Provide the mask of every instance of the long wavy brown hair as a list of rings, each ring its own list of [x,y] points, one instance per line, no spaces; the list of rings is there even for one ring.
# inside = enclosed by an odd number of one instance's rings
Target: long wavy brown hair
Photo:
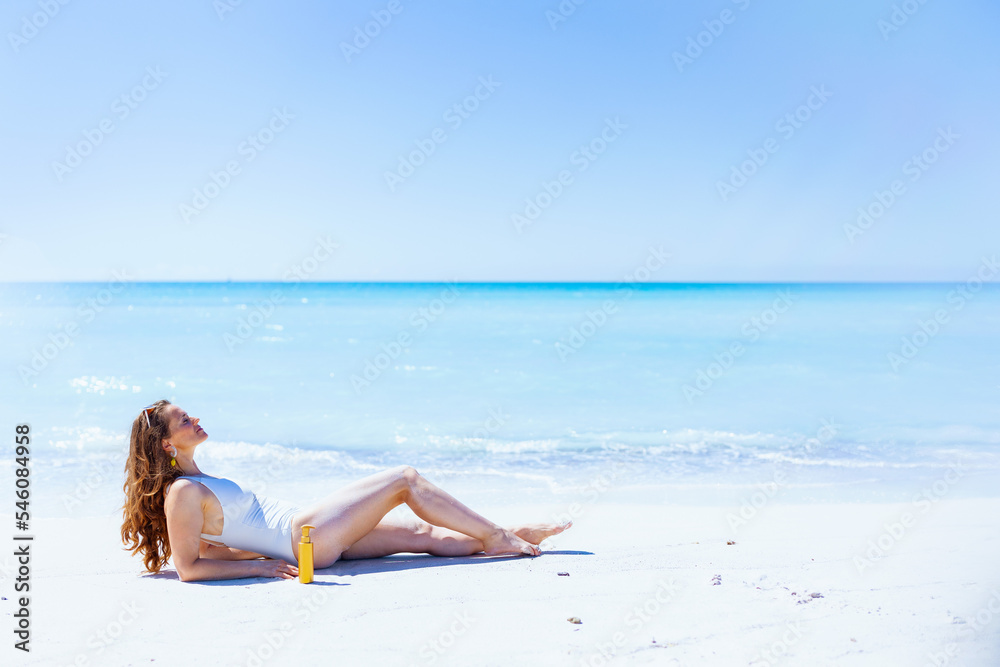
[[[169,426],[164,410],[171,402],[159,399],[148,413],[149,425],[143,412],[133,421],[130,438],[130,449],[125,468],[123,523],[121,530],[122,542],[133,555],[142,550],[146,571],[157,573],[165,565],[171,554],[164,507],[166,484],[184,474],[179,467],[170,466],[171,455],[162,448],[162,439],[169,437]]]

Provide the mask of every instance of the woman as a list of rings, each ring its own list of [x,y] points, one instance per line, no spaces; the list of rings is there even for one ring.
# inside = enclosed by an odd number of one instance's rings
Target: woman
[[[412,467],[402,466],[361,479],[304,508],[256,495],[230,480],[203,475],[193,459],[196,448],[209,437],[196,419],[164,399],[145,409],[133,422],[124,488],[126,498],[121,540],[132,553],[142,550],[147,571],[158,572],[171,556],[180,580],[226,579],[258,576],[292,578],[298,576],[298,544],[302,525],[311,524],[315,569],[327,568],[339,559],[376,558],[403,551],[444,556],[463,556],[477,553],[539,555],[538,543],[572,525],[537,524],[505,529],[487,520],[420,476]],[[405,502],[422,521],[414,527],[396,525],[383,519],[390,510]]]

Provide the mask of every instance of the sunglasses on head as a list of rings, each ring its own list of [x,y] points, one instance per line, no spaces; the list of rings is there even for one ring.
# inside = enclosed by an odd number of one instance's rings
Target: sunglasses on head
[[[151,424],[149,418],[150,413],[155,410],[155,403],[143,409],[143,414],[145,417],[147,423],[147,427],[151,428]]]

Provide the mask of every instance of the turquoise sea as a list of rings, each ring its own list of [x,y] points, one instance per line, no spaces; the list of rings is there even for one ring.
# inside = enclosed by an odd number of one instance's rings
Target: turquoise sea
[[[133,283],[125,279],[101,283],[25,283],[0,285],[0,361],[3,371],[2,420],[12,446],[15,423],[29,423],[34,437],[32,468],[36,517],[118,514],[129,425],[144,405],[165,397],[198,417],[209,436],[196,457],[203,472],[250,481],[258,492],[304,503],[381,468],[406,462],[472,504],[610,502],[737,504],[761,484],[786,501],[909,500],[948,477],[947,494],[956,498],[1000,493],[1000,289],[974,280],[955,284],[555,284]],[[14,464],[8,455],[0,465],[8,477]]]

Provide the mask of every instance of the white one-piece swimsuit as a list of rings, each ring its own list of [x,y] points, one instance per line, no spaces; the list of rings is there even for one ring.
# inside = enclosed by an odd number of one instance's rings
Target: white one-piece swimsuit
[[[259,496],[233,480],[202,475],[180,476],[179,478],[195,480],[208,488],[217,498],[222,506],[224,521],[221,535],[216,535],[201,533],[201,537],[207,541],[220,542],[228,547],[258,553],[276,559],[282,559],[292,564],[297,564],[292,547],[292,518],[301,508],[289,502]]]

